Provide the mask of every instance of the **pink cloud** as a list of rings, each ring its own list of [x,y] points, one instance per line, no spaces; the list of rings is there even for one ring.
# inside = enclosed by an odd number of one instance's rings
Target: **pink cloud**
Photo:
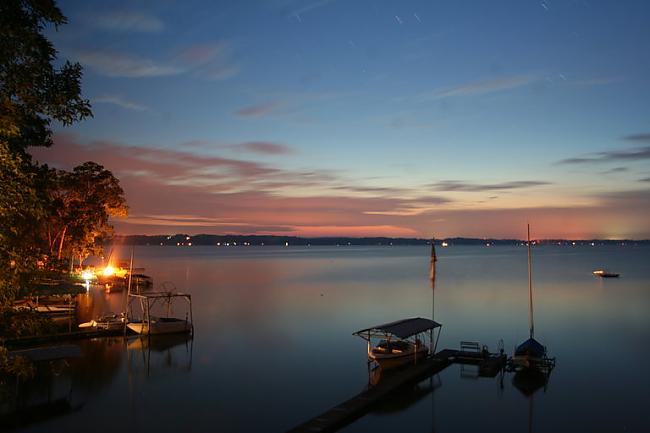
[[[193,45],[185,48],[178,54],[178,59],[195,66],[207,63],[224,54],[227,48],[226,42],[219,42]]]
[[[271,102],[267,103],[244,107],[234,112],[234,114],[240,117],[259,117],[270,113],[276,110],[279,106],[277,102]]]
[[[243,150],[251,152],[263,154],[272,155],[288,154],[293,153],[293,149],[286,145],[277,143],[269,142],[258,141],[256,142],[249,142],[241,143],[229,146],[231,148],[237,150]]]
[[[406,188],[372,187],[335,188],[345,184],[346,180],[331,173],[284,170],[256,162],[157,148],[126,145],[109,141],[95,141],[84,144],[69,135],[57,134],[53,148],[33,148],[32,153],[40,161],[68,168],[88,160],[96,161],[115,173],[120,178],[130,209],[131,218],[114,221],[117,231],[122,234],[189,233],[293,234],[303,236],[424,236],[522,237],[527,222],[532,223],[535,237],[589,238],[593,237],[628,238],[650,237],[650,229],[646,217],[650,212],[650,194],[647,189],[593,197],[591,206],[526,208],[520,209],[479,209],[475,207],[451,208],[446,197],[423,197]],[[286,188],[292,195],[285,195],[279,187]]]

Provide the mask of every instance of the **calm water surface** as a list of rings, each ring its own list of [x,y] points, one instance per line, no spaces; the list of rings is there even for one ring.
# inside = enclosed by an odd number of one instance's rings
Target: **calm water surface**
[[[424,247],[230,247],[136,247],[136,265],[145,267],[157,287],[164,281],[173,281],[179,290],[193,294],[195,335],[192,341],[174,337],[148,343],[137,338],[115,338],[78,342],[84,357],[52,365],[55,374],[43,374],[4,399],[0,430],[35,432],[177,432],[181,431],[276,432],[285,430],[362,391],[368,382],[364,341],[350,334],[359,329],[405,317],[431,317],[435,294],[435,319],[444,325],[438,348],[457,348],[460,340],[478,341],[494,350],[501,338],[508,353],[528,335],[526,250],[522,247],[452,247],[439,249],[438,276],[434,293],[428,281],[428,249]],[[501,379],[474,378],[472,372],[455,365],[411,388],[343,430],[351,432],[381,431],[452,432],[476,430],[510,432],[532,431],[545,432],[603,431],[645,432],[650,424],[650,266],[650,247],[632,246],[560,247],[543,246],[534,249],[535,314],[536,336],[558,360],[546,387],[527,397],[513,385],[511,373]],[[122,308],[123,296],[93,288],[79,301],[79,319]],[[621,273],[622,278],[603,280],[591,277],[591,270],[603,266]],[[173,313],[184,317],[186,309],[180,302]],[[118,252],[126,259],[128,249]]]

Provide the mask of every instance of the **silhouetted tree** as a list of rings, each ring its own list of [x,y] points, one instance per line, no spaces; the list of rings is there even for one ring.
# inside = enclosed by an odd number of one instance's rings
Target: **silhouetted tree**
[[[48,146],[52,144],[50,124],[53,119],[68,125],[92,115],[89,102],[81,97],[81,87],[82,67],[77,63],[66,62],[58,70],[54,65],[57,52],[51,43],[42,33],[46,26],[52,25],[56,28],[66,23],[66,19],[52,0],[1,0],[0,5],[0,141],[7,143],[11,152],[24,154],[28,146]]]
[[[61,68],[54,67],[57,51],[42,33],[50,25],[56,27],[65,23],[66,19],[52,0],[0,0],[0,306],[12,299],[18,289],[28,283],[48,250],[39,237],[42,221],[46,214],[44,191],[39,187],[37,174],[42,170],[32,162],[27,150],[28,146],[48,146],[52,144],[50,124],[54,120],[68,125],[91,115],[89,102],[81,97],[81,84],[82,69],[78,63],[65,62]]]

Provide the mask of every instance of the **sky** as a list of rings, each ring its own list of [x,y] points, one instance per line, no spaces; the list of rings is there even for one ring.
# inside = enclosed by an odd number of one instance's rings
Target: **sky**
[[[56,124],[53,148],[31,148],[36,160],[66,169],[93,159],[119,177],[130,209],[128,218],[112,220],[118,234],[265,234],[315,236],[477,237],[524,238],[528,222],[535,238],[569,238],[650,239],[650,2],[590,0],[435,1],[353,0],[181,1],[65,1],[58,3],[70,23],[45,32],[59,51],[59,58],[79,62],[84,66],[83,94],[92,104],[94,117],[67,128]]]

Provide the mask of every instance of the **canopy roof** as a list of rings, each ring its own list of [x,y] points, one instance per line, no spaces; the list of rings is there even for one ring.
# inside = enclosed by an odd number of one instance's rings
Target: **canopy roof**
[[[402,339],[430,330],[443,326],[442,325],[432,320],[423,318],[408,318],[376,326],[358,331],[353,334],[354,335],[363,336],[360,334],[368,334],[369,336],[390,334]]]

